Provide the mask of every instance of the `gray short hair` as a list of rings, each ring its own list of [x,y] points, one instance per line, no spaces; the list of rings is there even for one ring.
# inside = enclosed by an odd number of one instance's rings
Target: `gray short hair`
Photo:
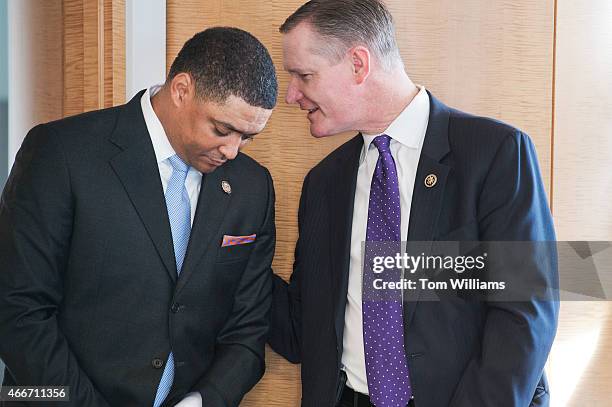
[[[308,22],[322,38],[329,41],[323,43],[319,50],[338,60],[343,56],[347,49],[356,45],[364,45],[377,56],[386,69],[403,64],[395,38],[394,26],[391,14],[382,1],[378,0],[311,0],[304,4],[285,20],[278,30],[285,35],[302,22]]]

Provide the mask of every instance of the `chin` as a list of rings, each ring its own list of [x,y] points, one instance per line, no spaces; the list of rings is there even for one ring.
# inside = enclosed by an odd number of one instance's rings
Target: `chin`
[[[201,173],[206,174],[208,174],[213,172],[219,167],[215,166],[209,165],[208,166],[204,166],[200,169],[198,169]]]
[[[311,135],[316,138],[322,138],[330,136],[332,136],[339,133],[336,133],[330,131],[330,130],[318,127],[319,126],[313,125],[311,123],[310,129]]]
[[[210,173],[212,173],[216,168],[216,167],[207,163],[203,162],[199,162],[195,165],[193,165],[193,169],[194,168],[201,173],[205,174]]]

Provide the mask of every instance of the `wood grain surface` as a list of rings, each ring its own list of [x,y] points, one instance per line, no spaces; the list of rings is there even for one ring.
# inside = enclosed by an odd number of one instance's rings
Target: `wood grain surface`
[[[424,85],[446,104],[471,113],[496,118],[518,127],[531,136],[536,146],[546,189],[550,191],[553,44],[554,24],[554,13],[553,0],[532,1],[526,0],[460,0],[421,0],[399,1],[386,1],[394,16],[399,45],[408,73],[415,82]]]
[[[557,14],[555,76],[555,101],[553,165],[553,206],[558,240],[612,240],[612,66],[612,2],[605,0],[578,2],[570,0],[557,0]],[[549,360],[549,370],[554,406],[590,406],[605,407],[612,406],[610,391],[612,384],[612,304],[608,301],[562,302],[559,330]]]
[[[63,0],[64,79],[63,102],[64,117],[71,115],[124,103],[125,99],[125,0]]]
[[[103,84],[104,88],[104,96],[103,103],[104,107],[109,107],[118,105],[126,102],[126,79],[126,69],[125,60],[126,56],[125,35],[125,13],[126,11],[125,0],[104,0],[104,19],[103,23],[104,41],[104,80]]]
[[[43,2],[36,0],[24,0],[11,5],[18,15],[18,19],[13,22],[16,26],[16,31],[12,33],[12,46],[18,50],[19,54],[13,63],[17,63],[18,70],[15,74],[15,79],[19,84],[18,106],[13,105],[9,100],[11,107],[19,110],[18,120],[25,122],[18,125],[22,138],[30,128],[39,123],[59,119],[62,115],[63,68],[62,53],[63,46],[62,37],[63,24],[62,19],[62,0],[51,0]]]

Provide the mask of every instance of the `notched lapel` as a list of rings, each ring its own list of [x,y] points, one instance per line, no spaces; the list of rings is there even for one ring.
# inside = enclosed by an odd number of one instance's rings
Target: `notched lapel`
[[[149,140],[143,137],[142,141],[133,144],[110,160],[110,164],[123,185],[132,203],[145,227],[159,254],[172,281],[176,281],[176,265],[174,257],[174,251],[165,201],[161,182],[153,148]],[[144,137],[149,137],[147,132]]]
[[[428,92],[430,100],[430,110],[429,121],[416,175],[411,206],[407,242],[427,242],[427,248],[420,244],[419,255],[422,250],[428,251],[435,232],[443,202],[446,183],[451,168],[440,162],[449,152],[448,130],[450,113],[448,108]],[[419,290],[404,291],[404,311],[403,316],[405,329],[410,326],[419,298]],[[435,185],[426,185],[425,179],[430,175],[434,175],[436,179]]]
[[[203,255],[209,250],[213,250],[216,248],[214,238],[218,233],[220,227],[226,214],[230,207],[231,200],[233,195],[240,192],[225,193],[222,187],[222,181],[227,181],[231,185],[233,184],[230,172],[226,163],[211,173],[203,175],[198,202],[185,259],[178,282],[176,296],[184,286],[200,261]]]
[[[154,151],[144,118],[140,103],[144,90],[134,96],[123,108],[119,116],[116,127],[109,140],[123,151],[110,160],[110,164],[123,186],[146,229],[172,281],[176,281],[176,266],[170,228],[164,196]]]
[[[442,206],[446,182],[450,169],[448,166],[439,163],[430,157],[422,155],[419,162],[413,193],[407,241],[431,241],[433,237]],[[435,175],[437,181],[435,185],[431,187],[426,186],[425,179],[430,175]]]
[[[335,176],[328,186],[330,225],[330,254],[332,267],[331,274],[332,292],[336,300],[334,313],[337,345],[341,346],[343,328],[344,324],[344,311],[347,301],[352,224],[354,205],[354,200],[359,162],[359,158],[363,144],[363,139],[360,133],[349,142],[346,154],[335,162],[337,170],[332,172]]]

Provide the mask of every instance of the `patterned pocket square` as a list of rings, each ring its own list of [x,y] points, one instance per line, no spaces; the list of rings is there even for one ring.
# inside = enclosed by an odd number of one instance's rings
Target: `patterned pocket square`
[[[240,245],[254,242],[256,239],[256,234],[251,234],[253,235],[242,236],[238,236],[224,235],[221,247]]]

